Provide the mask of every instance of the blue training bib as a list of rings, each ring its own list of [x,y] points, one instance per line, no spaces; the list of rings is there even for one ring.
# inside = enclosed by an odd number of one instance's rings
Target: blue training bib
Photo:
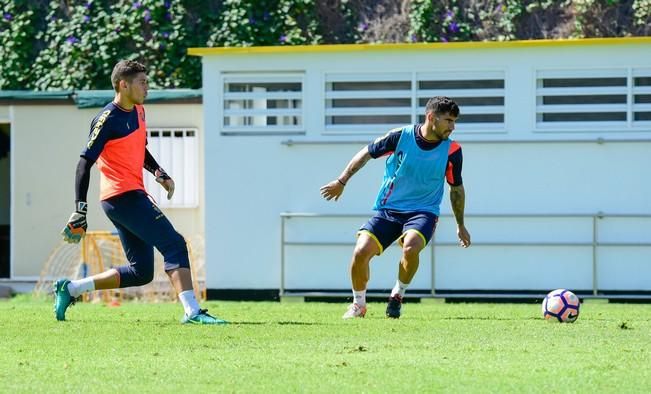
[[[443,194],[443,189],[451,139],[444,140],[435,148],[431,150],[423,150],[417,145],[415,133],[415,125],[403,127],[396,150],[387,158],[383,182],[374,205],[373,210],[390,209],[400,211],[420,211],[431,212],[438,216],[440,212],[440,205]]]

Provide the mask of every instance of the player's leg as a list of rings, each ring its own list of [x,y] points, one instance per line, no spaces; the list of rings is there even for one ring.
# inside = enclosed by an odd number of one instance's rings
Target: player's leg
[[[57,320],[65,320],[65,313],[68,307],[74,303],[76,298],[83,294],[91,291],[139,286],[149,283],[153,279],[154,271],[154,262],[153,247],[129,230],[121,221],[131,221],[133,216],[137,216],[138,211],[134,211],[130,203],[131,199],[122,195],[102,202],[102,207],[109,218],[115,226],[119,236],[129,264],[111,269],[101,273],[88,277],[75,280],[60,279],[54,283],[55,301],[55,313]]]
[[[85,293],[97,290],[106,289],[110,289],[119,287],[119,273],[114,269],[110,269],[106,271],[92,276],[71,281],[65,278],[57,280],[54,284],[55,303],[54,308],[56,319],[61,321],[65,319],[65,315],[67,308],[75,303],[77,297]]]
[[[419,255],[426,244],[425,236],[417,230],[413,229],[408,229],[403,235],[401,245],[402,243],[402,254],[399,266],[398,279],[405,284],[409,284],[417,272],[419,265]]]
[[[196,299],[192,283],[191,269],[183,267],[167,271],[168,276],[173,286],[176,290],[180,300],[184,307],[185,314],[182,322],[192,324],[227,324],[227,321],[213,316],[207,313],[207,309],[201,309]]]
[[[142,238],[138,231],[139,227],[136,223],[140,220],[146,222],[151,213],[134,204],[133,192],[128,192],[102,202],[102,207],[108,217],[115,226],[128,262],[129,264],[117,267],[112,270],[115,275],[111,277],[95,277],[95,286],[97,290],[113,288],[124,288],[144,285],[152,281],[154,276],[154,253],[152,245]]]
[[[364,317],[366,310],[366,291],[368,282],[370,278],[370,261],[372,257],[381,254],[385,248],[389,246],[400,234],[402,226],[389,220],[386,216],[384,212],[379,212],[358,230],[358,237],[351,261],[350,268],[351,279],[353,291],[353,302],[343,316],[344,319],[359,317]]]
[[[164,260],[164,268],[183,305],[185,311],[183,322],[205,324],[222,324],[226,322],[208,314],[206,310],[200,308],[194,294],[187,246],[184,238],[176,231],[171,223],[158,207],[149,198],[143,191],[125,193],[129,199],[129,208],[138,213],[121,220],[120,224],[125,227],[145,244],[160,251]],[[153,259],[152,261],[152,276],[153,274]]]
[[[412,215],[406,220],[403,233],[398,242],[402,247],[402,254],[398,270],[398,278],[390,296],[387,306],[386,313],[387,317],[394,318],[399,318],[401,314],[401,310],[402,300],[406,290],[418,270],[420,253],[425,247],[433,235],[436,224],[437,217],[430,213],[419,213]]]
[[[57,280],[54,284],[55,302],[54,309],[57,320],[65,320],[65,314],[68,307],[75,303],[76,298],[85,293],[97,290],[118,288],[120,283],[120,276],[117,270],[113,268],[98,274],[84,278],[75,280],[61,279]]]
[[[358,237],[351,261],[350,268],[352,287],[354,291],[360,291],[365,290],[370,277],[370,271],[369,266],[371,258],[376,255],[379,255],[383,249],[373,234],[366,231],[361,231],[358,236]]]
[[[352,257],[350,267],[350,271],[353,293],[353,302],[343,316],[344,320],[357,317],[364,317],[366,312],[366,288],[370,275],[370,270],[369,265],[372,257],[381,253],[381,247],[372,234],[365,231],[360,231]]]

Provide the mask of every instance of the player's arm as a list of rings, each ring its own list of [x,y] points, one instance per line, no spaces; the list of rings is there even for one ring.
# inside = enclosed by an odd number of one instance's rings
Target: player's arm
[[[91,123],[89,138],[85,148],[80,155],[80,159],[77,165],[75,179],[75,209],[61,233],[65,241],[71,243],[78,243],[85,235],[87,224],[86,216],[87,212],[87,195],[90,179],[90,172],[93,165],[101,153],[106,143],[111,139],[110,110],[105,110],[94,119]]]
[[[346,167],[339,176],[338,178],[321,187],[320,190],[322,197],[328,200],[334,199],[336,202],[343,192],[344,188],[352,176],[357,172],[371,159],[371,155],[369,154],[368,147],[365,147],[355,154]]]
[[[71,215],[66,225],[61,233],[65,241],[71,243],[78,243],[85,235],[87,228],[87,194],[89,186],[91,168],[95,161],[81,156],[76,168],[75,185],[75,210]]]
[[[167,174],[165,170],[160,166],[148,150],[145,147],[145,153],[144,168],[155,176],[155,180],[168,192],[167,199],[170,200],[174,194],[175,188],[175,184],[171,177]]]
[[[460,245],[464,247],[470,246],[471,242],[470,235],[465,226],[464,220],[465,200],[465,190],[462,182],[461,173],[463,159],[461,149],[458,144],[451,148],[448,160],[448,167],[446,173],[447,181],[450,187],[450,199],[452,210],[454,214],[457,225],[457,233]]]
[[[464,224],[465,191],[463,185],[450,187],[450,199],[452,208],[457,224],[457,233],[460,245],[467,248],[471,244],[470,235]]]
[[[370,159],[380,157],[395,150],[401,134],[401,129],[397,129],[391,131],[384,136],[377,139],[356,153],[346,167],[339,176],[339,177],[320,188],[321,196],[327,200],[334,199],[336,202],[343,192],[344,188],[353,175],[359,171]]]

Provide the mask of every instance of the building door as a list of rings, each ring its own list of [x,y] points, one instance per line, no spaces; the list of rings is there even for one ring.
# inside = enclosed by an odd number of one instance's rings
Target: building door
[[[11,185],[10,178],[10,123],[0,123],[0,278],[10,278],[10,196],[10,189]]]

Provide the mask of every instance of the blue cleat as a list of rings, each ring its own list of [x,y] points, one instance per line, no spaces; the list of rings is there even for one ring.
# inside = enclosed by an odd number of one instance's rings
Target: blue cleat
[[[388,304],[386,310],[386,317],[391,318],[397,319],[401,316],[401,312],[402,298],[399,294],[397,294],[389,298]]]
[[[207,309],[200,309],[199,313],[198,313],[193,316],[189,317],[186,315],[182,321],[183,324],[190,324],[211,325],[221,325],[228,324],[228,322],[224,320],[215,317],[207,313]]]
[[[71,282],[67,279],[58,279],[54,284],[54,293],[55,297],[54,310],[57,321],[65,321],[65,313],[67,309],[70,305],[75,303],[75,299],[71,296],[68,289],[68,284]]]

